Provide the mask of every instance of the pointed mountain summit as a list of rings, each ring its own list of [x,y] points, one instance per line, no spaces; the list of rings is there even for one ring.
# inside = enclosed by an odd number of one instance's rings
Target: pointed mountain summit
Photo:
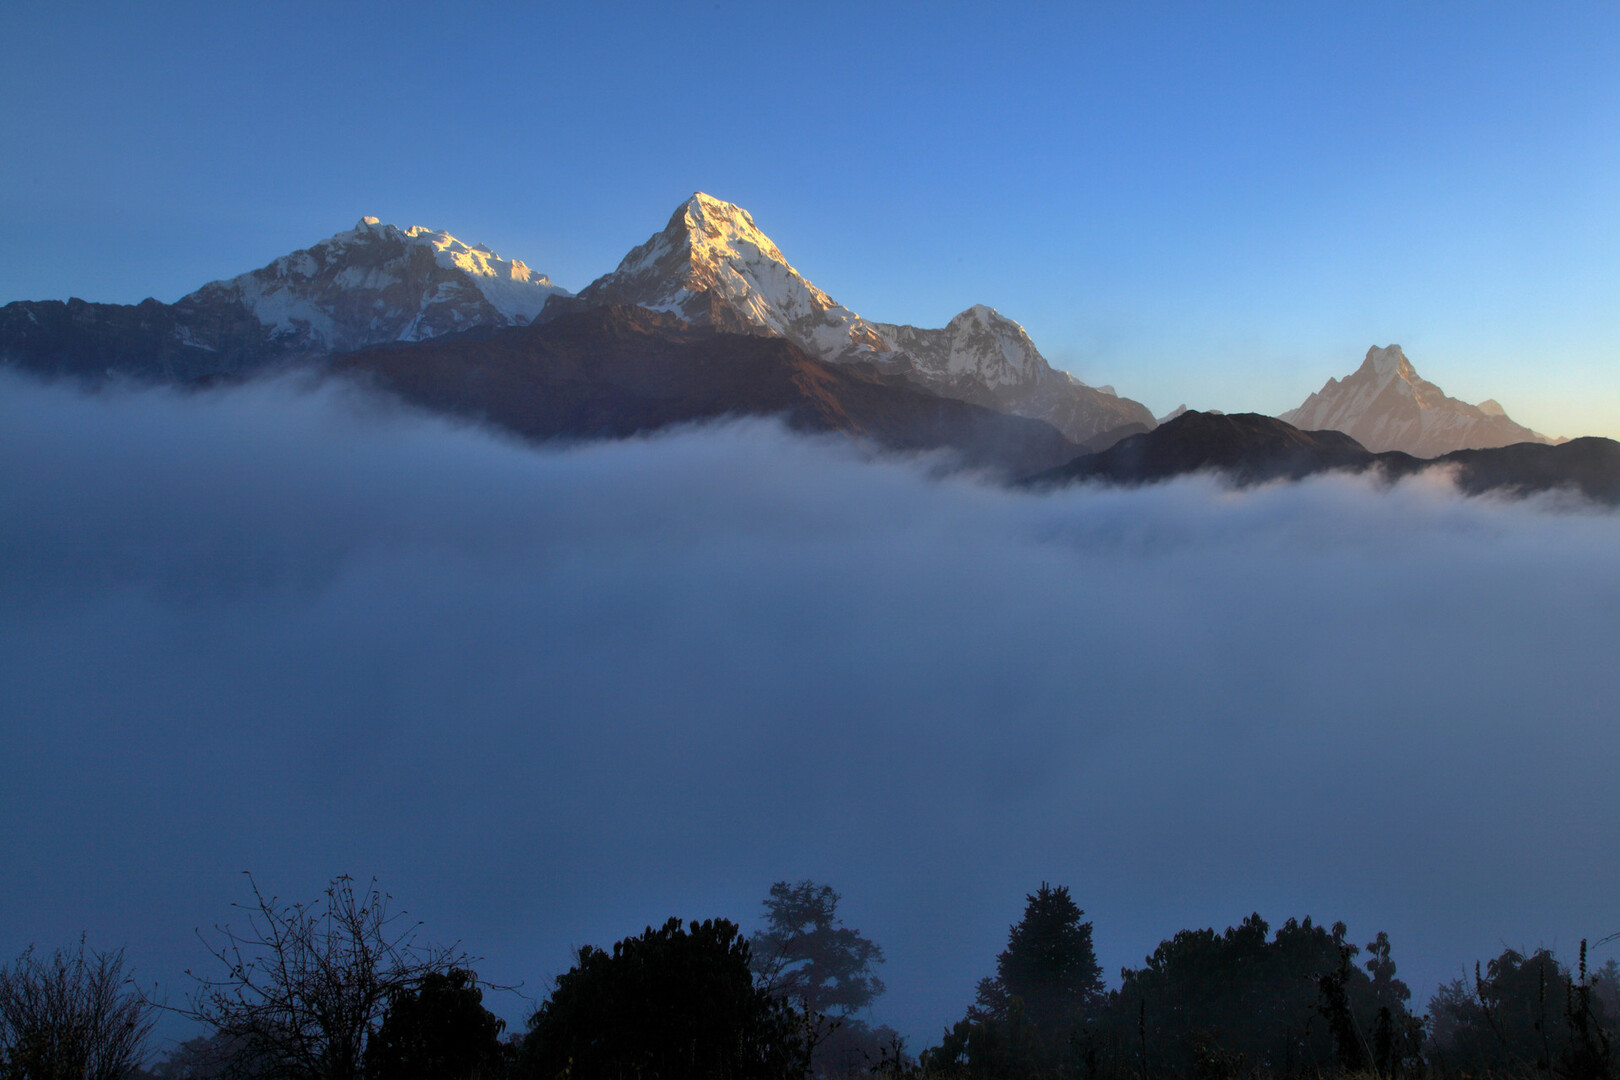
[[[941,330],[872,322],[835,301],[796,270],[745,209],[698,192],[674,212],[665,228],[628,254],[616,270],[586,287],[569,307],[632,305],[673,313],[695,325],[719,330],[784,337],[826,363],[872,363],[881,373],[899,375],[928,391],[1051,423],[1074,442],[1133,423],[1153,426],[1153,416],[1141,405],[1051,368],[1020,325],[983,304],[966,309]]]
[[[855,313],[834,302],[795,270],[744,209],[698,192],[674,212],[665,228],[627,254],[616,270],[583,288],[578,298],[589,306],[632,305],[672,313],[693,324],[724,331],[762,333],[787,338],[813,354],[827,359],[862,349],[882,349],[882,342]]]
[[[1164,416],[1157,418],[1157,425],[1162,426],[1184,414],[1189,411],[1187,406],[1183,403]]]
[[[1419,376],[1399,345],[1369,348],[1361,367],[1341,381],[1333,378],[1297,408],[1281,414],[1278,418],[1303,430],[1334,430],[1347,433],[1373,453],[1395,450],[1430,459],[1458,450],[1499,447],[1524,442],[1548,443],[1552,440],[1512,421],[1493,399],[1476,406],[1445,395],[1441,388]]]

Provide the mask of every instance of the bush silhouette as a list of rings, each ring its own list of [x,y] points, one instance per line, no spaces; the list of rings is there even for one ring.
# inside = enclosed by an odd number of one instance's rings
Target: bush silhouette
[[[531,1080],[604,1080],[635,1076],[647,1080],[775,1080],[806,1067],[796,1019],[785,1005],[755,985],[749,965],[749,946],[734,923],[719,919],[691,923],[687,929],[674,917],[661,928],[616,943],[610,953],[587,945],[579,951],[577,964],[558,979],[554,992],[531,1018],[518,1072]]]
[[[364,1070],[367,1080],[471,1080],[498,1075],[502,1065],[502,1048],[498,1037],[505,1023],[484,1008],[474,973],[458,968],[445,973],[428,973],[417,985],[394,992],[380,1027],[368,1042],[364,1057]]]

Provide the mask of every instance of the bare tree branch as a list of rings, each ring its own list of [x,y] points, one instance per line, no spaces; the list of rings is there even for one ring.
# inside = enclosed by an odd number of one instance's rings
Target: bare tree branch
[[[0,1075],[20,1077],[62,1077],[77,1080],[125,1080],[141,1063],[145,1041],[153,1025],[152,1010],[124,969],[124,951],[101,952],[87,949],[82,936],[76,950],[58,950],[47,958],[36,957],[32,945],[10,967],[0,968]]]
[[[253,902],[233,905],[245,914],[245,927],[216,926],[217,940],[198,934],[224,974],[211,976],[192,975],[198,984],[184,1015],[208,1024],[241,1046],[257,1070],[267,1066],[296,1080],[352,1080],[359,1076],[366,1042],[375,1031],[392,995],[416,984],[429,974],[469,967],[474,960],[454,947],[429,946],[416,941],[421,924],[388,909],[392,898],[373,881],[361,892],[347,874],[332,880],[319,901],[285,903],[262,892],[249,873]]]

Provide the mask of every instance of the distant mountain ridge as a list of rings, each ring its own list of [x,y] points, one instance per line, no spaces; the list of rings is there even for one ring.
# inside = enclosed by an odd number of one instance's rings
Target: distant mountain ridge
[[[118,374],[163,381],[194,382],[247,376],[270,365],[313,360],[386,343],[430,340],[454,332],[525,324],[595,307],[631,305],[676,315],[696,328],[785,338],[825,363],[865,363],[935,394],[1046,422],[1076,443],[1130,425],[1153,426],[1152,415],[1140,404],[1051,368],[1020,325],[985,305],[971,306],[939,330],[871,322],[833,300],[798,273],[744,209],[698,192],[679,206],[664,229],[628,253],[616,269],[573,295],[517,260],[506,261],[483,245],[467,245],[447,233],[418,227],[403,230],[368,216],[351,229],[240,276],[207,284],[169,306],[152,300],[135,305],[17,301],[0,309],[0,359],[47,374],[95,378]]]
[[[1202,472],[1215,473],[1240,486],[1305,477],[1330,471],[1371,472],[1388,482],[1432,469],[1444,470],[1462,492],[1473,495],[1495,492],[1518,496],[1565,488],[1597,502],[1620,505],[1620,442],[1602,438],[1580,438],[1556,445],[1523,442],[1497,447],[1456,450],[1429,460],[1396,450],[1374,453],[1343,432],[1331,430],[1303,431],[1280,419],[1256,414],[1222,414],[1187,411],[1147,433],[1133,435],[1098,453],[1087,454],[1027,481],[1038,488],[1082,481],[1136,486]]]
[[[745,209],[699,192],[678,206],[663,229],[630,251],[615,269],[573,295],[523,263],[437,230],[388,226],[373,218],[248,273],[205,285],[172,304],[110,305],[81,301],[17,301],[0,308],[0,360],[45,375],[100,379],[113,375],[185,384],[244,378],[292,362],[324,364],[347,352],[538,323],[593,309],[633,306],[673,316],[699,331],[780,338],[824,364],[867,367],[890,383],[1046,423],[1071,443],[1099,451],[1179,417],[1185,405],[1157,422],[1143,405],[1050,367],[1022,326],[983,303],[966,308],[941,329],[871,321],[835,301],[800,274]],[[1512,421],[1494,399],[1470,406],[1419,377],[1398,345],[1371,348],[1360,368],[1342,380],[1334,378],[1281,418],[1305,430],[1345,432],[1375,453],[1391,449],[1429,458],[1457,449],[1552,441]]]
[[[1551,443],[1551,439],[1512,421],[1498,403],[1490,399],[1477,406],[1446,396],[1440,388],[1419,376],[1398,344],[1382,348],[1370,347],[1360,368],[1342,380],[1332,378],[1298,407],[1280,414],[1279,419],[1305,430],[1331,429],[1347,433],[1372,452],[1397,450],[1419,457],[1436,457],[1454,450],[1497,447],[1522,442]]]

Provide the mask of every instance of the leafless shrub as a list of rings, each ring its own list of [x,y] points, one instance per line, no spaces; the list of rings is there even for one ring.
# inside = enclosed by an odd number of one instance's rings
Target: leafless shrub
[[[87,949],[82,937],[76,949],[55,951],[48,957],[38,957],[31,946],[12,965],[0,969],[0,1075],[7,1080],[124,1080],[140,1066],[152,1021],[152,1010],[125,971],[123,950],[103,952]]]
[[[239,1046],[257,1071],[269,1070],[300,1080],[353,1080],[361,1074],[364,1049],[394,993],[414,985],[428,974],[468,966],[472,959],[450,947],[420,946],[415,939],[421,924],[389,911],[390,896],[380,891],[374,879],[362,892],[346,874],[331,881],[320,901],[285,903],[263,894],[249,875],[254,901],[233,906],[246,913],[246,928],[215,927],[221,939],[212,943],[199,932],[213,958],[225,967],[223,975],[194,976],[198,984],[185,1015],[208,1024]]]

